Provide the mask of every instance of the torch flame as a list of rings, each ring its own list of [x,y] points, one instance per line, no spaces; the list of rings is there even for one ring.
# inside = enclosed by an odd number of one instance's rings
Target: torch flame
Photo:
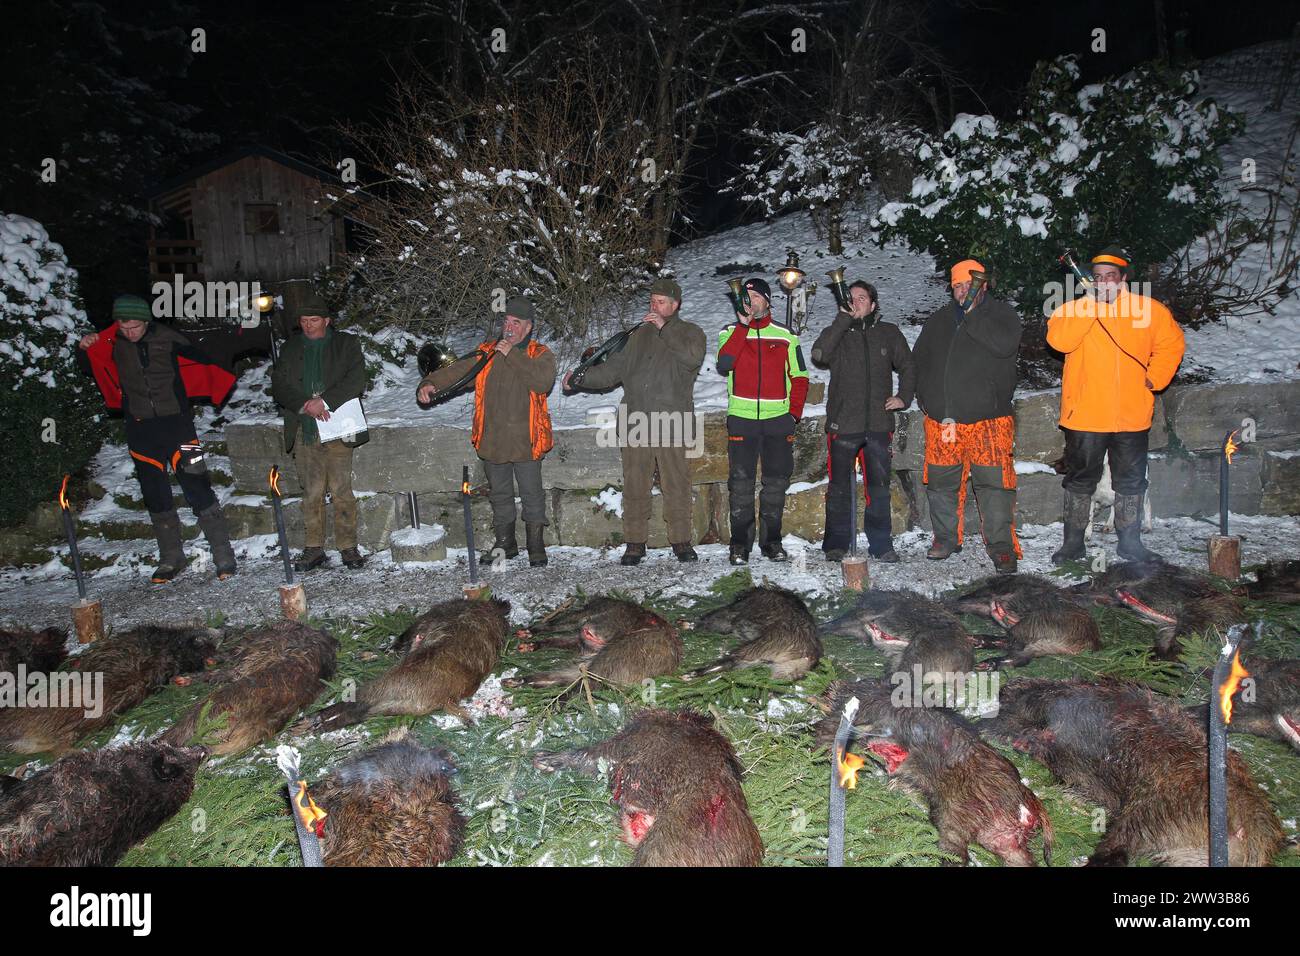
[[[1219,690],[1220,699],[1219,704],[1225,725],[1231,724],[1233,709],[1232,698],[1240,686],[1243,678],[1251,676],[1249,672],[1240,662],[1240,654],[1239,649],[1234,655],[1230,672],[1227,679]]]
[[[66,489],[71,475],[64,474],[58,498],[60,508],[65,511],[69,510],[70,506],[66,494]]]
[[[1236,433],[1236,429],[1229,433],[1229,434],[1224,446],[1224,454],[1229,464],[1231,464],[1233,455],[1239,450],[1239,446],[1232,440]]]
[[[461,491],[462,494],[468,496],[471,494],[470,488],[470,484],[468,481],[462,482]]]
[[[856,789],[857,773],[865,764],[864,758],[857,754],[841,751],[837,761],[837,766],[839,773],[839,786],[843,789]]]
[[[294,800],[295,811],[305,827],[316,832],[319,837],[323,828],[323,824],[328,814],[316,804],[314,800],[307,791],[307,784],[305,780],[298,780],[297,785],[297,794]]]
[[[268,482],[273,493],[276,497],[280,497],[281,493],[279,485],[279,480],[280,474],[278,470],[278,466],[272,466],[268,475]]]

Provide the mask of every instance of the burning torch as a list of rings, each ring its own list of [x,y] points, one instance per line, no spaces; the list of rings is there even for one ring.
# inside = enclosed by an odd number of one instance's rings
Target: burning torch
[[[828,867],[842,867],[844,859],[845,829],[845,790],[856,788],[856,773],[866,763],[859,755],[845,753],[853,722],[860,705],[857,697],[852,697],[845,703],[838,728],[833,742],[830,779],[829,814]]]
[[[1208,756],[1210,867],[1227,867],[1229,860],[1228,841],[1227,772],[1227,726],[1231,723],[1233,709],[1232,698],[1239,688],[1243,679],[1250,676],[1240,661],[1240,647],[1247,625],[1238,623],[1230,629],[1214,670],[1212,679],[1208,739]],[[1262,634],[1263,620],[1254,625],[1255,639]]]
[[[1241,573],[1240,560],[1240,538],[1228,534],[1229,489],[1230,485],[1230,467],[1233,455],[1240,449],[1233,439],[1237,432],[1234,428],[1226,434],[1222,444],[1219,465],[1219,533],[1210,537],[1208,544],[1208,560],[1211,573],[1232,580],[1239,578]]]
[[[304,867],[324,867],[320,840],[328,814],[316,804],[309,794],[306,780],[300,776],[300,754],[295,748],[281,744],[277,749],[277,765],[285,777]]]
[[[301,583],[295,583],[292,563],[282,505],[282,494],[279,483],[280,473],[277,466],[272,466],[268,476],[268,482],[271,492],[275,522],[283,562],[285,583],[279,587],[282,612],[287,619],[298,620],[305,616],[306,610],[305,591]]]
[[[70,552],[79,598],[72,608],[74,626],[79,642],[87,643],[103,636],[103,623],[102,602],[88,598],[85,580],[70,503],[66,494],[70,476],[64,474],[58,496],[64,529]]]

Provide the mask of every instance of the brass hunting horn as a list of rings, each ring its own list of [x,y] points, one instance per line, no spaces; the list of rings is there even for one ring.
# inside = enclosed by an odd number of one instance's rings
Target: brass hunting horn
[[[830,287],[839,308],[845,311],[852,311],[852,305],[849,288],[844,276],[844,267],[840,266],[825,273],[831,280]]]

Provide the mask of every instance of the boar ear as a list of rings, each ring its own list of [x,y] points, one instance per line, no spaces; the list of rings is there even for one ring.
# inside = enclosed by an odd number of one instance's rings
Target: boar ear
[[[163,753],[159,753],[154,756],[152,763],[152,770],[156,778],[161,781],[166,781],[174,779],[184,774],[184,768]]]

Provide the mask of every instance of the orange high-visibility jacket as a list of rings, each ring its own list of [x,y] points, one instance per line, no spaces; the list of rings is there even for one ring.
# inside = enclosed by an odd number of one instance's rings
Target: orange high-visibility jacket
[[[1100,302],[1088,295],[1062,304],[1049,318],[1046,342],[1065,355],[1059,424],[1066,429],[1093,432],[1124,432],[1149,430],[1153,416],[1154,393],[1168,386],[1184,354],[1184,335],[1168,309],[1155,300],[1121,289],[1113,303]]]

